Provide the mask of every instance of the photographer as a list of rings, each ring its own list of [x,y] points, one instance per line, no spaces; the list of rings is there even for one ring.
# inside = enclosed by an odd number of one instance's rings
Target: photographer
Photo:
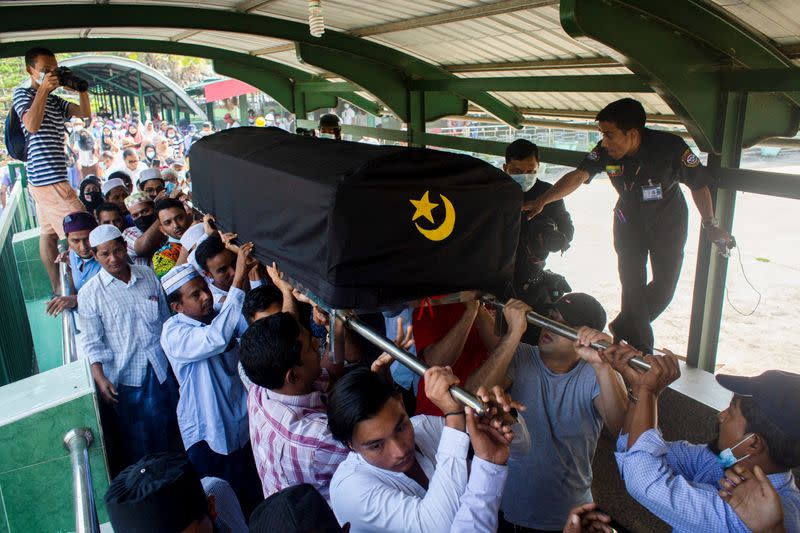
[[[25,53],[26,70],[30,76],[30,87],[18,87],[13,94],[13,107],[19,117],[26,142],[29,190],[36,203],[36,212],[41,231],[39,247],[42,261],[48,273],[53,291],[57,293],[59,286],[57,263],[57,241],[64,238],[62,222],[66,214],[84,210],[84,206],[67,180],[67,165],[65,151],[65,121],[73,117],[91,117],[91,108],[88,93],[88,83],[73,76],[69,69],[59,68],[53,52],[43,48],[32,48]],[[79,92],[80,105],[68,102],[51,93],[61,85],[67,90]]]
[[[520,236],[517,250],[514,285],[515,296],[523,300],[540,314],[547,314],[549,308],[561,295],[572,291],[563,276],[544,270],[546,259],[551,252],[565,251],[574,237],[574,227],[563,201],[557,201],[546,205],[542,212],[532,219],[522,218],[520,226]],[[539,166],[539,156],[538,147],[533,143],[525,139],[517,139],[506,148],[506,162],[503,166],[503,170],[522,187],[526,202],[539,198],[553,186],[548,183],[536,179]],[[530,327],[523,338],[526,343],[535,344],[538,337],[538,328]]]

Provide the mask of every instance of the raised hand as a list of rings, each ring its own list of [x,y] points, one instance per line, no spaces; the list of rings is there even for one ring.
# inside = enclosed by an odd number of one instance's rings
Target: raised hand
[[[590,364],[594,366],[605,364],[605,362],[598,351],[591,347],[591,344],[599,341],[605,342],[611,345],[613,341],[612,337],[600,331],[584,326],[577,329],[578,338],[574,343],[575,349],[579,356]]]
[[[477,457],[489,462],[500,465],[506,464],[509,457],[509,446],[515,435],[509,426],[496,427],[488,417],[479,417],[471,407],[465,407],[466,425],[473,448]]]
[[[720,480],[721,489],[719,494],[733,509],[746,526],[757,533],[776,533],[785,531],[783,525],[784,520],[782,504],[779,496],[763,471],[759,466],[755,466],[752,472],[739,464],[725,471],[725,477]]]
[[[563,533],[611,533],[614,531],[609,524],[611,520],[609,516],[598,511],[596,503],[588,503],[571,509],[565,525],[563,529]]]
[[[463,407],[458,401],[454,399],[449,390],[451,386],[459,384],[460,382],[459,378],[453,374],[452,370],[449,366],[443,367],[432,366],[424,373],[425,393],[432,403],[444,413],[462,411]]]

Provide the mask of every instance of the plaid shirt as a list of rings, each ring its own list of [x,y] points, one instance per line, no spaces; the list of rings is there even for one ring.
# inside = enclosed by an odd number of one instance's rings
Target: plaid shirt
[[[160,337],[163,324],[169,317],[169,310],[164,293],[154,272],[148,267],[131,265],[131,278],[127,285],[104,270],[87,282],[78,294],[78,310],[83,348],[90,363],[102,363],[104,374],[114,385],[140,386],[144,380],[148,363],[152,365],[159,382],[163,383],[168,373],[168,363],[160,343]]]
[[[317,383],[318,390],[307,395],[295,396],[283,395],[255,385],[251,387],[248,396],[248,407],[251,443],[265,498],[285,488],[305,483],[313,485],[329,503],[330,502],[329,483],[337,467],[348,455],[349,449],[333,438],[328,427],[326,409],[321,391],[327,387],[327,374],[323,373],[322,377]]]
[[[658,429],[650,429],[642,434],[631,448],[627,449],[628,434],[621,434],[618,440],[616,457],[621,475],[631,496],[679,533],[745,533],[750,531],[727,503],[718,496],[719,481],[724,475],[724,471],[706,445],[697,445],[684,442],[665,442]],[[797,533],[800,529],[800,492],[796,486],[791,471],[767,475],[782,501],[787,533]]]

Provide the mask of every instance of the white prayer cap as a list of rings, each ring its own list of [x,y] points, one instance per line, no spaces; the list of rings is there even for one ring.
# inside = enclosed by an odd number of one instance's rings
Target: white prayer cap
[[[200,275],[194,267],[190,263],[185,263],[174,267],[161,278],[161,283],[164,290],[167,295],[168,296],[179,290],[182,286]]]
[[[181,237],[180,242],[185,249],[190,250],[197,244],[198,244],[205,233],[205,228],[203,223],[198,223],[191,226],[186,231]]]
[[[111,224],[102,224],[90,232],[89,237],[89,241],[90,247],[94,248],[103,243],[122,237],[120,230],[115,226]]]
[[[137,178],[137,185],[141,188],[142,184],[148,180],[157,179],[164,181],[160,171],[158,168],[147,168],[140,172]]]
[[[112,178],[102,184],[101,189],[103,196],[105,196],[113,189],[117,187],[125,187],[125,183],[119,178]]]

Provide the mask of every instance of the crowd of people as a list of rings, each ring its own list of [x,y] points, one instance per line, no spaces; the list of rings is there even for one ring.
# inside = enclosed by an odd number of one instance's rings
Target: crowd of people
[[[32,49],[25,57],[32,84],[15,92],[14,105],[26,131],[29,179],[45,246],[65,236],[70,250],[62,258],[43,254],[43,261],[66,261],[71,269],[72,296],[54,297],[47,305],[53,315],[72,308],[79,320],[81,346],[96,385],[112,481],[104,497],[114,531],[231,531],[475,532],[607,531],[624,529],[594,504],[592,463],[603,428],[617,439],[615,458],[629,494],[677,531],[800,531],[800,493],[790,470],[800,465],[800,375],[773,370],[756,377],[716,376],[719,384],[734,393],[729,407],[719,415],[717,439],[707,445],[664,441],[657,424],[658,396],[681,375],[676,355],[650,356],[646,328],[633,320],[649,296],[649,285],[633,296],[609,336],[606,312],[592,295],[564,291],[539,311],[579,332],[576,342],[528,325],[531,272],[541,272],[547,252],[567,249],[574,230],[561,198],[566,189],[535,182],[540,158],[535,144],[518,140],[508,147],[504,169],[525,192],[531,223],[523,222],[518,260],[520,299],[510,299],[501,313],[505,332],[494,327],[501,316],[477,301],[388,311],[372,317],[395,343],[431,367],[420,377],[365,342],[292,286],[276,265],[256,261],[253,244],[218,230],[212,215],[201,216],[190,207],[185,142],[170,124],[130,121],[111,127],[93,118],[84,92],[78,105],[54,96],[56,57],[46,49]],[[67,181],[69,139],[61,130],[73,116],[90,122],[76,137],[78,148],[89,136],[95,144],[79,162],[83,176],[77,194]],[[450,394],[455,384],[469,390],[488,406],[481,417]],[[696,175],[694,161],[678,153],[689,170],[674,177],[700,190],[708,184]],[[580,168],[585,182],[609,151],[601,143]],[[619,334],[624,327],[646,331],[636,347]],[[319,131],[340,139],[340,125],[328,116]],[[599,118],[627,135],[630,129],[611,113]],[[541,210],[549,218],[547,243],[535,218]],[[631,358],[643,357],[651,369],[642,373],[629,365]],[[609,345],[601,351],[591,347],[601,340]],[[665,183],[658,195],[675,194]]]

